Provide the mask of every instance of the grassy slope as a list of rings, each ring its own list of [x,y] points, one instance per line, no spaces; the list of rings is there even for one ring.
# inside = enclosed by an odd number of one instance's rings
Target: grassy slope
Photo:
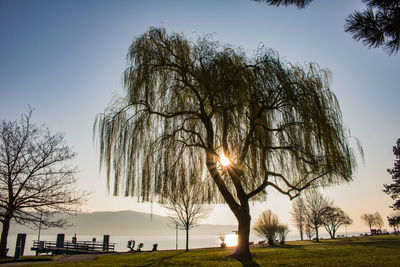
[[[400,236],[377,236],[373,237],[368,237],[352,238],[332,240],[324,240],[320,243],[307,241],[299,242],[290,242],[286,245],[273,248],[267,247],[255,247],[251,249],[254,261],[262,266],[400,266]],[[96,261],[77,263],[68,263],[50,264],[53,266],[222,266],[243,266],[240,262],[229,256],[232,252],[232,249],[213,249],[193,250],[187,253],[180,251],[149,253],[125,254],[99,257]]]

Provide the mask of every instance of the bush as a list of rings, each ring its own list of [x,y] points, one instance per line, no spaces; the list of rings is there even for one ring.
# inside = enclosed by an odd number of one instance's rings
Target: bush
[[[279,220],[276,214],[273,213],[269,210],[267,210],[262,213],[255,223],[256,224],[252,227],[260,237],[267,239],[268,243],[271,247],[275,245],[275,241],[278,234],[279,224],[280,226]]]

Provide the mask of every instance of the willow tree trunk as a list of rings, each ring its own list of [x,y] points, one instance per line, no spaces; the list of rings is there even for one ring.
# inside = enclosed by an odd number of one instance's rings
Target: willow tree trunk
[[[233,255],[235,257],[241,259],[251,259],[251,256],[249,246],[249,242],[250,226],[251,218],[248,207],[244,208],[245,207],[241,206],[238,212],[234,212],[238,221],[238,243],[235,251]]]
[[[6,217],[2,222],[3,225],[2,230],[0,245],[0,258],[6,258],[7,256],[7,241],[10,225],[10,219],[6,219]]]
[[[234,214],[238,221],[238,243],[235,251],[232,256],[238,259],[245,260],[251,260],[251,256],[250,252],[249,245],[250,223],[251,219],[249,211],[249,199],[242,188],[238,184],[236,189],[240,191],[237,196],[240,200],[239,204],[226,187],[222,179],[217,170],[216,164],[214,160],[214,155],[210,153],[207,153],[207,157],[206,164],[211,176],[216,184],[221,194],[231,210]],[[209,139],[212,139],[212,131],[208,131],[210,136]]]

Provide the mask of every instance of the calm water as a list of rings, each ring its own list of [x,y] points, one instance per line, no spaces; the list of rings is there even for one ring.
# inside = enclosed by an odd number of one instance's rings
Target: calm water
[[[151,250],[154,243],[158,244],[158,250],[176,249],[176,244],[175,235],[169,235],[167,236],[137,236],[133,237],[123,236],[110,236],[110,243],[116,243],[115,250],[119,252],[129,251],[127,247],[128,240],[136,240],[136,249],[139,242],[144,244],[143,250]],[[217,235],[189,235],[189,247],[192,248],[215,247],[219,246],[220,242]],[[37,241],[37,235],[28,234],[25,247],[24,255],[34,255],[34,251],[30,251],[34,240]],[[16,238],[16,234],[9,234],[8,240],[9,256],[14,256]],[[89,236],[77,235],[77,241],[90,241],[95,237],[97,242],[102,242],[103,238],[103,235],[93,236]],[[178,237],[178,249],[185,249],[185,235],[183,231],[180,231]],[[56,235],[41,235],[40,241],[56,241]],[[298,240],[299,236],[297,232],[292,231],[287,235],[287,240]],[[250,240],[256,243],[262,239],[254,235],[250,235]],[[329,238],[329,235],[325,231],[321,231],[320,237],[325,238]],[[65,235],[65,241],[72,241],[72,235]],[[348,233],[348,236],[357,235],[360,233]],[[339,231],[338,235],[346,234]]]
[[[128,240],[136,240],[135,250],[140,242],[144,244],[143,250],[151,250],[156,242],[159,250],[174,249],[176,248],[176,243],[175,236],[138,236],[134,237],[118,236],[110,236],[110,243],[116,243],[115,250],[119,252],[130,251],[127,247]],[[214,247],[221,245],[217,236],[201,236],[191,235],[189,238],[189,248]],[[34,255],[35,251],[30,251],[34,241],[37,241],[37,235],[29,235],[28,233],[24,253],[24,255]],[[16,234],[9,234],[8,240],[9,256],[14,256],[16,238]],[[95,236],[81,236],[77,235],[77,241],[90,241],[95,237],[97,242],[102,242],[103,238],[103,235]],[[182,231],[178,237],[178,249],[185,249],[185,237]],[[45,241],[56,241],[56,235],[41,235],[40,240]],[[72,241],[72,235],[65,235],[65,241]]]

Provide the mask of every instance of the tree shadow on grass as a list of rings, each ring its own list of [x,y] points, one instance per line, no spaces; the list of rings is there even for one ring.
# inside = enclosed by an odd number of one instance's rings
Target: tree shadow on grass
[[[145,265],[142,266],[157,266],[163,262],[163,261],[168,260],[175,257],[180,255],[184,253],[185,253],[185,251],[181,251],[183,252],[180,252],[176,254],[162,258],[155,259],[152,263]]]
[[[228,255],[230,256],[226,256],[232,258],[240,262],[243,266],[248,267],[260,267],[260,265],[256,262],[252,259],[254,258],[246,259],[242,259],[238,258],[233,255]],[[254,254],[253,257],[255,256]]]
[[[248,267],[260,267],[260,265],[254,261],[252,260],[254,259],[236,259],[241,262],[243,266]]]
[[[267,245],[263,246],[258,246],[259,249],[290,249],[304,247],[304,245],[297,245],[279,244],[280,245],[272,246]]]

